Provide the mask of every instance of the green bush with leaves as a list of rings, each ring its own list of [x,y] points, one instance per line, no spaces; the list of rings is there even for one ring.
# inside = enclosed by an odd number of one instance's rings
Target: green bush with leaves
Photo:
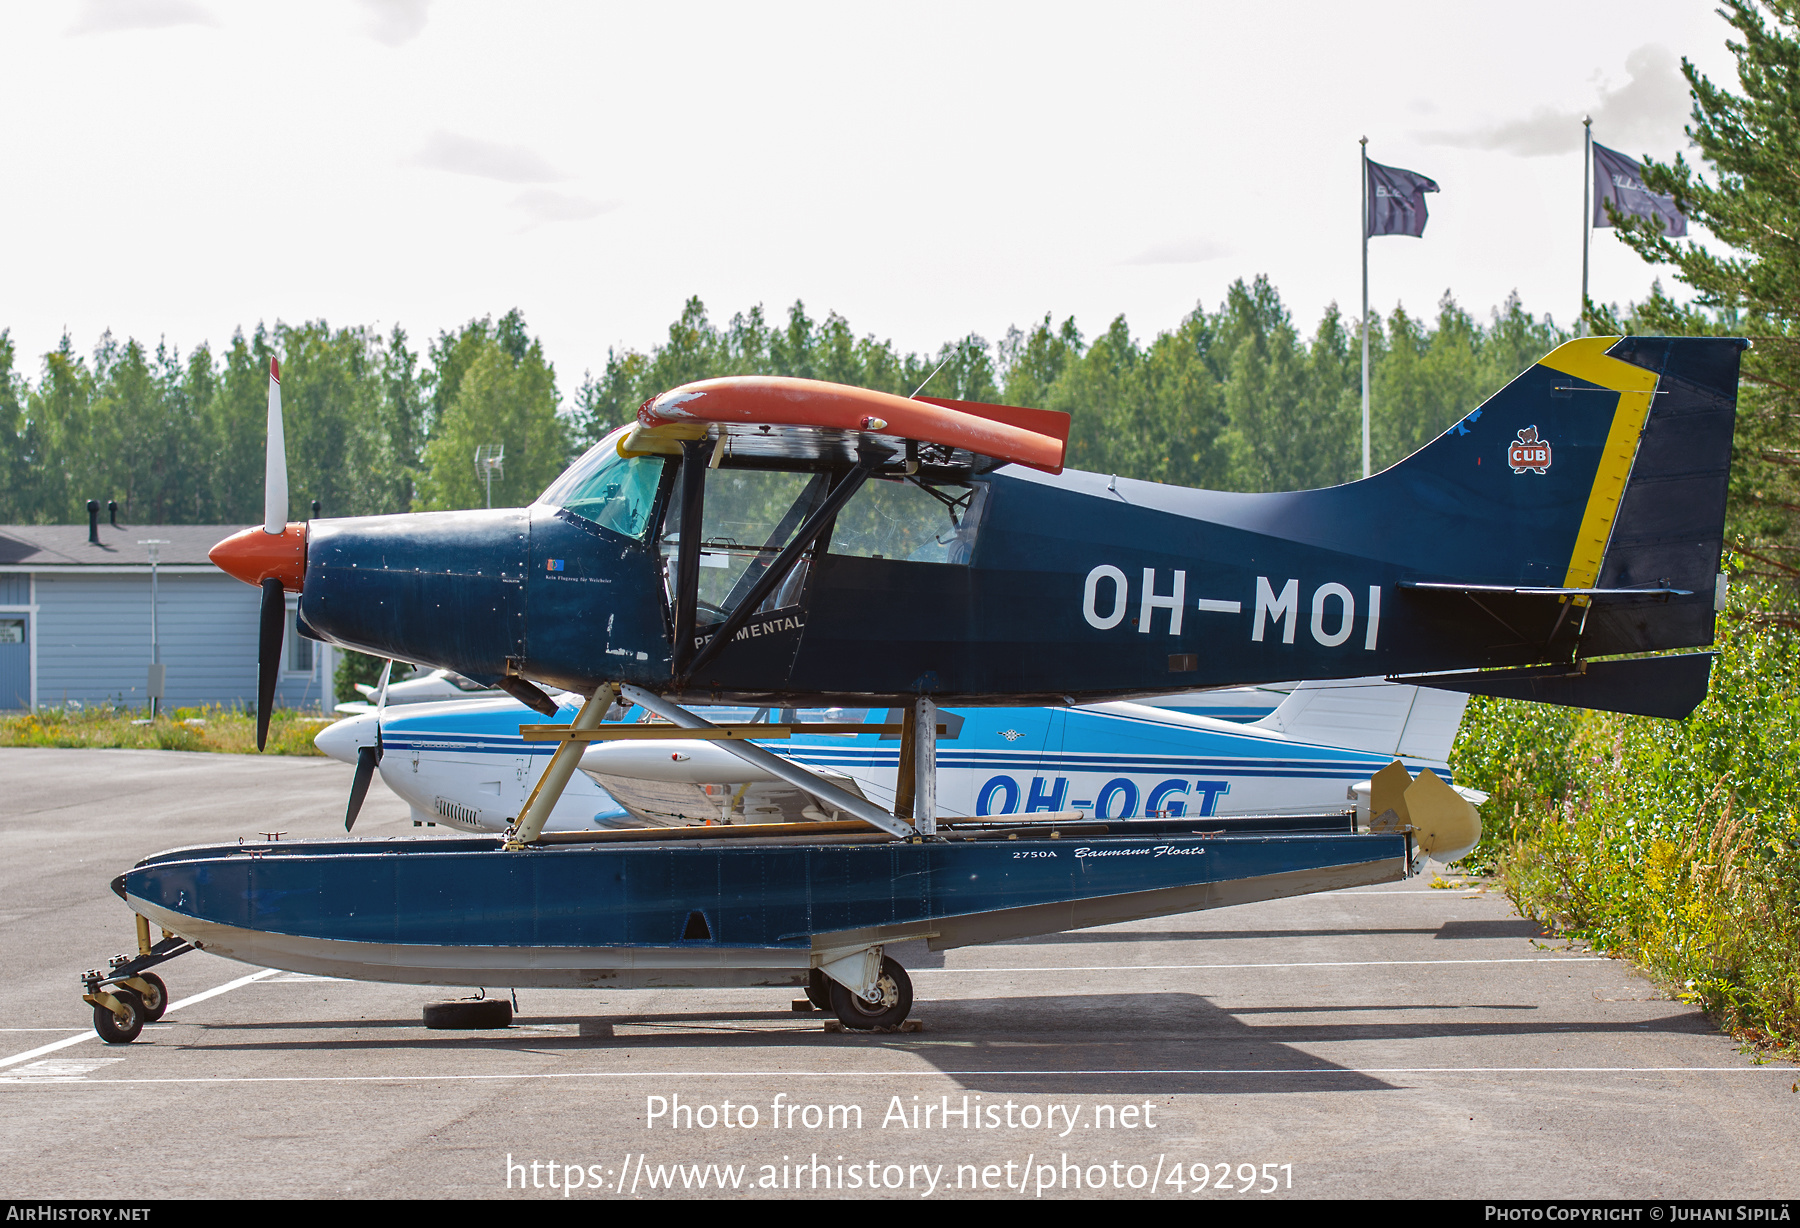
[[[1739,585],[1719,626],[1718,655],[1707,700],[1682,722],[1494,700],[1472,701],[1452,761],[1459,781],[1493,793],[1483,808],[1484,840],[1468,864],[1495,868],[1521,914],[1639,963],[1740,1035],[1788,1048],[1800,1046],[1800,693],[1800,637],[1780,615],[1787,595],[1771,585]]]

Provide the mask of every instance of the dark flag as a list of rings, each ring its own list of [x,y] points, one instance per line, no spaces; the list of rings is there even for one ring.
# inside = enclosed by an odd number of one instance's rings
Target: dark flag
[[[1439,192],[1439,186],[1430,179],[1407,170],[1389,167],[1365,160],[1368,177],[1368,207],[1365,236],[1400,234],[1420,237],[1428,219],[1424,194]]]
[[[1664,234],[1671,237],[1686,236],[1688,219],[1677,207],[1672,197],[1651,192],[1643,182],[1641,164],[1613,150],[1594,143],[1593,150],[1595,187],[1593,227],[1612,227],[1605,205],[1610,201],[1617,214],[1662,220]]]

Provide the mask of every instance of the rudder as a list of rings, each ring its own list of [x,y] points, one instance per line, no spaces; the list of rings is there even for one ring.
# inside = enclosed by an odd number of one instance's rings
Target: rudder
[[[1613,344],[1606,353],[1657,375],[1656,393],[1637,445],[1635,458],[1595,585],[1602,588],[1666,587],[1691,591],[1692,595],[1639,604],[1598,603],[1588,619],[1579,651],[1581,657],[1711,645],[1735,416],[1739,361],[1747,342],[1737,338],[1625,337]]]

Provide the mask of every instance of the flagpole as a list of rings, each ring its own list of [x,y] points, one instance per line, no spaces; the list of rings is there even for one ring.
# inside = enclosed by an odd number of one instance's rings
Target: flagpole
[[[1370,422],[1370,372],[1368,246],[1369,230],[1368,163],[1366,151],[1367,136],[1361,138],[1362,204],[1362,350],[1361,373],[1362,429],[1361,433],[1362,475],[1366,479],[1371,473]]]
[[[1589,298],[1589,270],[1592,222],[1591,187],[1593,160],[1592,155],[1591,116],[1584,116],[1584,141],[1582,273],[1582,291],[1580,315],[1578,319],[1578,335],[1587,335],[1586,315]]]

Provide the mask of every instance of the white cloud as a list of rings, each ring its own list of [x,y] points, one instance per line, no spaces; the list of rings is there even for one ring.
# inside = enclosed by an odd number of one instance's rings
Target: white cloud
[[[601,201],[581,196],[567,194],[550,189],[539,188],[526,191],[510,202],[538,223],[588,220],[600,216],[617,208],[619,202],[612,200]]]
[[[1136,255],[1127,259],[1122,263],[1148,265],[1199,263],[1212,260],[1229,254],[1230,248],[1208,237],[1197,237],[1154,244]]]
[[[1459,130],[1425,132],[1418,134],[1426,143],[1473,149],[1503,151],[1528,158],[1577,151],[1582,145],[1582,117],[1591,114],[1596,140],[1629,151],[1668,148],[1678,140],[1689,111],[1689,95],[1675,55],[1661,44],[1648,44],[1631,51],[1624,64],[1630,79],[1616,89],[1600,86],[1596,105],[1585,110],[1540,107],[1524,118]]]
[[[430,137],[419,152],[406,160],[411,164],[449,172],[513,183],[541,183],[561,181],[567,178],[538,153],[522,145],[486,141],[439,130]]]
[[[86,0],[67,34],[80,35],[130,30],[159,29],[183,25],[203,25],[216,26],[220,24],[212,13],[191,0]]]
[[[431,0],[357,0],[367,15],[364,32],[389,47],[398,47],[410,41],[423,31],[428,21]]]

